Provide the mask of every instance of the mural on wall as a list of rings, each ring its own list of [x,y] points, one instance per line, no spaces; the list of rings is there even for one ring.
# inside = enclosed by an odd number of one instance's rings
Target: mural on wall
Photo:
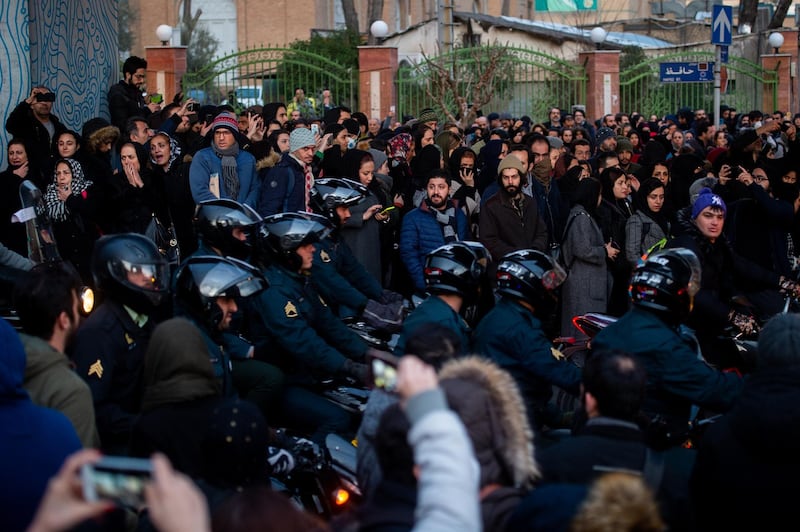
[[[0,118],[2,122],[0,129],[0,170],[5,169],[7,165],[7,145],[9,136],[5,129],[5,119],[17,104],[28,96],[30,91],[30,72],[29,55],[30,45],[28,35],[28,19],[27,0],[0,0],[0,72],[4,74],[0,76]]]
[[[95,116],[109,117],[106,95],[110,86],[118,81],[117,24],[118,2],[111,0],[30,0],[30,28],[31,66],[32,82],[44,84],[56,93],[54,112],[69,128],[80,132],[83,123]]]
[[[117,0],[0,0],[0,72],[5,73],[0,78],[0,118],[4,126],[6,118],[16,105],[28,97],[32,85],[45,85],[57,94],[52,112],[71,129],[80,132],[83,123],[95,116],[108,117],[106,94],[110,86],[118,81],[117,22],[118,4]],[[0,133],[1,146],[0,169],[5,168],[7,161],[6,146],[9,139],[4,128]]]

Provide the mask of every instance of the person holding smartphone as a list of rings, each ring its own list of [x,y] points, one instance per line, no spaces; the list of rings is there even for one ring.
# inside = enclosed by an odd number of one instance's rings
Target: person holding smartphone
[[[49,173],[53,166],[46,164],[54,157],[58,157],[53,141],[59,137],[61,133],[67,131],[67,127],[51,112],[56,96],[49,88],[40,85],[33,88],[28,98],[19,103],[7,118],[5,126],[7,131],[15,138],[22,139],[31,148],[30,158],[45,167],[45,173]]]

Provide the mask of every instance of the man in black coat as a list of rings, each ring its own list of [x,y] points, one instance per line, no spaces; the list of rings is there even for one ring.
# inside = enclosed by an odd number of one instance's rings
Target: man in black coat
[[[40,168],[47,170],[49,161],[52,155],[57,153],[53,146],[57,137],[67,129],[52,112],[53,104],[56,96],[48,87],[38,86],[33,88],[29,97],[17,105],[8,117],[5,126],[7,130],[13,137],[23,139],[33,152],[28,154],[29,161],[36,161]]]
[[[124,79],[110,88],[107,95],[109,109],[111,116],[111,123],[121,131],[125,130],[126,123],[129,118],[137,116],[146,118],[152,113],[159,112],[162,106],[158,103],[151,103],[145,104],[143,93],[145,87],[147,63],[145,59],[131,55],[123,64],[123,75]]]
[[[761,332],[758,344],[759,357],[757,371],[747,379],[740,399],[731,411],[708,429],[699,447],[696,463],[690,482],[690,495],[699,530],[779,530],[796,518],[796,484],[800,474],[800,455],[796,452],[800,445],[800,316],[793,314],[781,314],[770,320]]]

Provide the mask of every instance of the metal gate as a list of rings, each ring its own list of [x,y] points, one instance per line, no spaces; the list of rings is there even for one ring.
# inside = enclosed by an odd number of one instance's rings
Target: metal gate
[[[490,112],[509,112],[516,117],[528,115],[536,122],[547,120],[549,107],[557,106],[563,109],[569,109],[576,104],[585,104],[586,98],[587,75],[584,66],[569,62],[532,49],[492,45],[477,47],[461,47],[448,54],[414,64],[402,64],[397,75],[398,112],[397,116],[410,115],[416,116],[420,110],[426,107],[442,110],[443,105],[453,109],[453,99],[451,93],[439,98],[432,98],[425,90],[431,79],[431,62],[450,70],[460,93],[468,98],[478,83],[486,83],[486,69],[492,51],[499,49],[504,51],[495,75],[491,79],[493,90],[492,97],[482,110],[486,115]]]
[[[709,51],[698,52],[685,52],[650,58],[620,73],[620,89],[621,109],[626,112],[638,112],[645,115],[656,114],[660,116],[675,113],[682,107],[711,110],[713,106],[713,82],[683,83],[660,83],[659,62],[714,62],[714,53]],[[772,101],[772,106],[768,111],[777,108],[777,93],[778,81],[776,72],[765,70],[755,63],[741,58],[731,56],[725,66],[727,73],[727,89],[721,95],[721,103],[746,113],[753,109],[760,109],[764,101]]]
[[[358,109],[358,70],[344,66],[318,54],[294,49],[273,47],[263,47],[245,50],[220,58],[197,72],[187,73],[182,77],[182,87],[185,95],[193,98],[204,104],[230,104],[239,111],[253,105],[263,105],[270,102],[290,102],[297,87],[303,88],[307,97],[312,98],[317,105],[316,114],[321,117],[321,93],[323,89],[330,89],[335,105],[344,105],[354,110]]]

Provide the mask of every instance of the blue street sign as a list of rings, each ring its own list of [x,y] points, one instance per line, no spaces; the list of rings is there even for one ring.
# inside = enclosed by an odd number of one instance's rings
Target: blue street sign
[[[714,62],[666,62],[660,64],[660,82],[665,83],[707,82],[713,81],[714,75]]]
[[[717,45],[730,45],[732,41],[732,23],[733,19],[732,6],[714,5],[712,12],[712,21],[711,28],[712,30],[711,43]]]
[[[722,45],[721,47],[720,45],[721,59],[721,63],[723,64],[727,64],[729,59],[729,47],[724,45]]]

